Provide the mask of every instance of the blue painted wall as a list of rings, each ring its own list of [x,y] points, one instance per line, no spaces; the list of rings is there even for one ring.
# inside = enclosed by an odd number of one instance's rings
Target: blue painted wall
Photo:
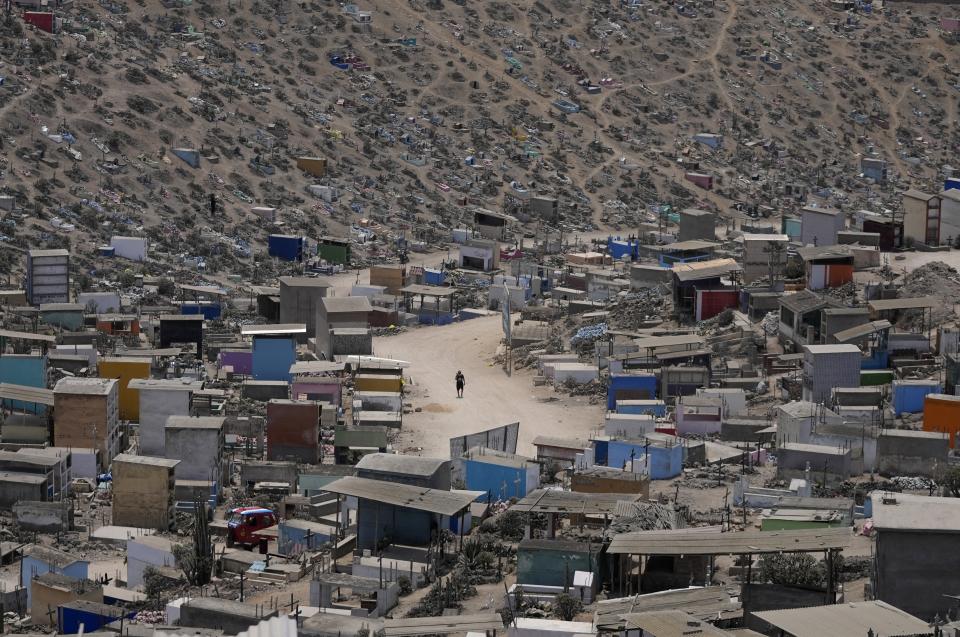
[[[608,252],[614,260],[621,260],[624,256],[628,256],[631,261],[638,259],[639,242],[635,240],[625,240],[615,237],[609,236],[607,246]]]
[[[71,331],[77,331],[83,326],[84,318],[82,310],[51,310],[40,313],[40,319],[42,323]]]
[[[424,270],[424,283],[428,285],[443,285],[446,283],[447,275],[445,271],[426,268]]]
[[[254,338],[252,354],[252,372],[255,380],[281,380],[289,382],[291,378],[289,371],[290,367],[296,360],[296,345],[294,339],[289,337],[268,337],[260,336]]]
[[[207,303],[185,302],[181,304],[181,315],[203,315],[206,320],[212,320],[220,317],[222,308],[220,304],[212,303]]]
[[[84,633],[97,631],[108,624],[119,621],[121,615],[129,619],[136,615],[136,611],[124,611],[119,608],[109,614],[102,614],[94,612],[66,607],[59,607],[59,633],[64,634],[78,635],[82,624]]]
[[[633,405],[625,405],[623,401],[616,401],[616,414],[651,415],[657,417],[666,417],[666,405],[664,401],[660,400],[650,400],[647,404]]]
[[[0,357],[0,382],[39,388],[46,388],[47,364],[46,356],[6,355]],[[22,410],[32,413],[46,413],[46,406],[29,404],[18,401],[4,401],[4,404],[8,405],[17,410]]]
[[[488,493],[491,501],[506,501],[513,497],[522,498],[527,492],[526,475],[527,469],[510,467],[478,460],[465,459],[464,464],[466,490],[485,491],[484,495],[479,497],[477,501],[486,501]]]
[[[287,554],[293,554],[295,549],[304,550],[312,550],[320,548],[324,544],[331,541],[331,537],[330,533],[323,533],[313,532],[307,538],[307,531],[303,529],[291,527],[281,523],[278,528],[278,541],[280,552]]]
[[[645,399],[653,399],[657,397],[657,379],[654,374],[612,374],[608,385],[607,410],[614,410],[616,406],[616,401],[630,399],[636,400]]]
[[[268,235],[268,254],[281,260],[288,261],[301,261],[303,257],[304,241],[302,237],[297,237],[282,235]]]
[[[894,380],[892,384],[893,402],[892,406],[897,417],[904,413],[919,413],[924,411],[924,399],[926,395],[934,393],[941,393],[941,387],[939,383],[935,381],[925,382],[921,384],[912,383],[908,384],[904,384],[899,381]]]
[[[84,561],[80,561],[70,564],[63,568],[52,566],[34,556],[27,555],[23,557],[20,571],[21,573],[21,585],[27,590],[27,609],[31,606],[32,599],[31,592],[31,581],[34,576],[41,575],[48,572],[53,572],[79,579],[86,579],[88,576],[88,562]]]
[[[650,462],[650,478],[659,480],[674,478],[682,473],[683,463],[683,447],[678,444],[671,447],[664,447],[652,444],[649,446]],[[619,468],[631,460],[631,450],[634,454],[633,459],[642,458],[646,450],[643,441],[624,441],[612,440],[608,442],[607,461],[607,466]]]

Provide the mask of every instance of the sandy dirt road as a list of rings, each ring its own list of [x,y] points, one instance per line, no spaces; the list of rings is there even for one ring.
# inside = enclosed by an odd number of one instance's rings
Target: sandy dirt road
[[[514,422],[520,422],[519,454],[533,455],[532,440],[539,435],[585,438],[602,424],[603,404],[590,404],[588,397],[569,397],[548,387],[534,387],[531,370],[517,370],[510,378],[500,365],[493,362],[502,337],[501,318],[497,315],[439,327],[419,327],[395,336],[375,338],[374,346],[375,355],[410,361],[408,392],[405,400],[423,411],[405,414],[398,448],[425,456],[448,457],[450,438]],[[466,377],[466,387],[462,400],[456,397],[454,378],[458,368]]]

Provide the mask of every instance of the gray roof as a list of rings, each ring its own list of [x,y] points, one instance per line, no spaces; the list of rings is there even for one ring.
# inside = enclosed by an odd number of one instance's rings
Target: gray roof
[[[279,324],[257,325],[249,325],[241,327],[241,334],[247,336],[283,336],[297,334],[306,334],[306,325],[302,323],[296,323],[294,324]]]
[[[369,299],[364,296],[350,296],[346,297],[330,297],[321,299],[321,305],[327,314],[338,313],[369,312],[372,308]]]
[[[726,619],[740,613],[741,605],[737,599],[740,595],[740,586],[734,585],[676,589],[599,601],[595,613],[595,625],[599,628],[609,629],[623,626],[624,622],[622,616],[629,613],[668,610],[682,610],[699,619]]]
[[[783,296],[780,299],[780,305],[786,307],[795,312],[804,313],[818,308],[827,303],[827,300],[821,296],[809,290],[802,290],[794,294]]]
[[[937,299],[933,297],[918,297],[916,298],[903,298],[874,300],[869,302],[868,306],[871,311],[876,312],[892,310],[917,309],[934,308],[938,303]]]
[[[946,533],[960,533],[960,499],[954,498],[920,496],[900,493],[890,493],[874,491],[871,495],[873,506],[873,516],[874,528],[881,530],[898,530],[916,532],[924,531]]]
[[[28,255],[32,257],[50,257],[69,256],[69,251],[65,249],[35,249],[28,251]]]
[[[804,352],[812,355],[827,354],[862,354],[860,348],[852,344],[831,344],[825,345],[815,344],[803,345]]]
[[[835,333],[832,337],[840,343],[845,343],[866,337],[874,333],[888,329],[892,327],[891,323],[885,319],[878,321],[872,321],[866,324],[852,327],[848,329]]]
[[[820,552],[830,549],[844,549],[850,544],[851,530],[847,528],[832,528],[811,530],[720,532],[719,527],[702,527],[694,529],[621,533],[615,536],[608,548],[609,554],[658,555],[704,555],[786,553],[791,552]]]
[[[657,611],[625,614],[623,617],[626,631],[642,630],[643,634],[648,634],[654,637],[689,637],[692,633],[702,637],[726,637],[726,631],[719,629],[703,620],[698,619],[681,610],[663,610]]]
[[[928,635],[933,633],[933,629],[925,622],[882,601],[865,601],[804,608],[757,612],[755,616],[759,619],[794,637],[859,637],[866,634],[872,630],[875,637],[895,637],[911,635]]]
[[[802,208],[801,212],[810,212],[817,213],[834,216],[843,214],[843,211],[833,208],[828,208],[814,207],[809,205]]]
[[[96,378],[77,378],[67,377],[59,380],[54,388],[54,394],[91,395],[108,395],[118,382],[116,379]]]
[[[384,453],[366,454],[356,465],[356,469],[371,471],[418,476],[431,476],[444,467],[449,461],[441,458],[432,458],[416,456]]]
[[[306,287],[329,288],[333,286],[331,282],[327,278],[321,277],[302,277],[284,276],[279,278],[281,286]]]
[[[839,456],[843,456],[850,453],[850,448],[846,449],[832,446],[792,442],[784,443],[779,447],[781,451],[793,451],[803,453],[812,453],[824,455]]]
[[[24,548],[23,553],[24,556],[29,556],[51,566],[62,568],[78,562],[82,562],[87,563],[87,561],[78,559],[71,554],[49,547],[34,544]]]
[[[184,391],[195,391],[202,389],[203,383],[199,381],[192,381],[184,379],[131,379],[128,383],[128,388],[132,389],[145,390]]]
[[[228,613],[232,615],[245,617],[260,620],[260,613],[257,606],[236,601],[212,597],[200,597],[184,602],[183,606],[188,606],[194,608],[209,610],[217,612]]]
[[[129,454],[119,454],[113,458],[112,462],[117,462],[133,464],[148,465],[172,468],[181,463],[179,460],[148,456],[140,456]]]
[[[223,428],[226,419],[224,417],[206,416],[199,417],[183,416],[169,416],[166,421],[165,426],[167,428],[202,429],[216,429]]]
[[[543,489],[536,489],[510,507],[510,511],[531,512],[598,515],[612,514],[617,510],[619,501],[637,501],[643,497],[639,495],[625,494],[599,494],[572,492]]]
[[[392,505],[397,507],[414,509],[453,517],[468,508],[475,498],[473,495],[406,485],[357,477],[343,477],[323,487],[324,491]]]

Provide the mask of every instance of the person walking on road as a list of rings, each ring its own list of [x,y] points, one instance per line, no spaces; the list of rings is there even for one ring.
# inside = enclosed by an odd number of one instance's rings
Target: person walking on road
[[[455,381],[457,393],[458,398],[462,398],[465,384],[465,378],[462,372],[459,369],[455,377]]]

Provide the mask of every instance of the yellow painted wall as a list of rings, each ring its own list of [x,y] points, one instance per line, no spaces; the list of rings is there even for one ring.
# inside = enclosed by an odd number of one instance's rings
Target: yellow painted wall
[[[137,358],[107,358],[100,361],[99,366],[99,377],[118,379],[119,386],[118,391],[119,415],[120,419],[139,422],[139,390],[128,388],[129,380],[150,378],[151,359]]]
[[[355,377],[355,391],[362,391],[387,392],[402,392],[401,376],[385,375],[366,375],[360,374]]]

